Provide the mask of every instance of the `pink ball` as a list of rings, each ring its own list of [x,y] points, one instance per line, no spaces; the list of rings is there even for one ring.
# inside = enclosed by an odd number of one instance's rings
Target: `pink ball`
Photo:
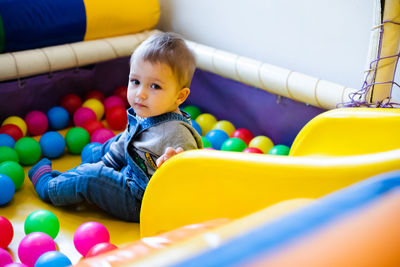
[[[28,266],[22,263],[11,263],[4,266],[5,267],[28,267]]]
[[[29,266],[33,266],[38,258],[44,253],[50,251],[56,251],[56,245],[52,238],[48,235],[44,233],[40,232],[34,232],[25,236],[21,241],[18,248],[18,255],[21,262]]]
[[[125,105],[124,101],[121,97],[113,95],[114,96],[107,97],[104,101],[104,107],[106,111],[111,108],[115,106],[120,106],[124,108],[125,110]]]
[[[43,112],[39,111],[31,111],[26,115],[25,120],[29,134],[33,136],[40,135],[44,134],[47,131],[48,127],[48,119],[46,115]]]
[[[0,248],[0,266],[3,266],[13,262],[13,260],[10,254],[4,249]]]
[[[97,120],[97,118],[95,112],[89,108],[85,107],[79,107],[75,112],[73,116],[74,125],[78,127],[83,127],[86,122],[92,120]]]
[[[248,153],[256,153],[263,154],[263,151],[258,148],[254,147],[247,147],[246,149],[241,152]]]
[[[75,231],[73,239],[75,247],[82,256],[86,256],[88,252],[94,245],[105,242],[109,243],[110,239],[109,233],[105,226],[97,222],[87,222],[78,227],[79,228]]]
[[[115,134],[110,130],[105,128],[101,128],[96,130],[95,130],[91,136],[91,143],[99,143],[104,144],[106,141],[115,136]]]
[[[117,248],[118,247],[113,244],[105,242],[101,243],[99,243],[93,246],[88,252],[85,257],[87,258],[96,256],[112,250],[117,249]]]

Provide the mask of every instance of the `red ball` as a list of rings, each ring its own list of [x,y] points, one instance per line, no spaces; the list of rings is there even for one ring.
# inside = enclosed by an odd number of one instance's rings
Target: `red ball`
[[[242,140],[248,145],[250,141],[255,137],[253,135],[248,129],[240,128],[233,133],[232,137],[238,138]]]
[[[241,152],[248,153],[256,153],[263,154],[263,151],[255,147],[247,147],[246,149]]]
[[[68,94],[64,96],[63,96],[59,105],[66,109],[71,116],[72,116],[77,109],[82,106],[82,100],[78,95],[74,94]]]
[[[13,227],[11,223],[7,218],[0,216],[0,248],[6,249],[11,242],[14,234]]]
[[[91,143],[99,143],[104,144],[106,141],[115,136],[115,135],[111,130],[104,128],[99,129],[95,130],[91,136]]]
[[[0,129],[0,133],[6,134],[10,136],[15,140],[13,141],[18,141],[19,139],[23,137],[23,133],[21,129],[17,126],[13,124],[5,124],[7,125],[3,125]]]
[[[99,121],[95,120],[89,120],[91,121],[86,121],[83,126],[83,128],[87,130],[90,135],[94,134],[92,133],[99,129],[104,128],[104,124]]]
[[[106,120],[110,128],[114,130],[121,130],[125,128],[127,124],[128,119],[127,118],[127,114],[126,109],[120,106],[114,106],[106,111]]]
[[[101,102],[103,102],[105,98],[105,97],[104,93],[98,90],[94,90],[87,92],[85,95],[85,100],[91,99],[92,98],[97,99]]]
[[[45,133],[47,131],[48,127],[48,120],[47,115],[40,111],[31,111],[26,115],[25,120],[25,121],[27,125],[27,129],[30,135],[32,136],[41,135]]]
[[[129,103],[127,98],[127,94],[128,88],[127,86],[120,86],[119,88],[118,86],[114,92],[114,95],[117,96],[118,96],[123,99],[125,104],[125,108],[129,107]]]
[[[93,246],[88,252],[85,257],[87,258],[96,256],[102,254],[106,252],[111,251],[118,248],[118,247],[113,244],[105,242],[101,243],[99,243]]]
[[[119,106],[125,108],[125,104],[123,99],[120,97],[114,95],[114,96],[107,97],[104,101],[104,107],[106,111],[111,108],[115,106]]]
[[[79,127],[83,127],[86,122],[89,121],[93,120],[97,120],[96,114],[95,113],[92,109],[85,107],[79,107],[75,112],[73,116],[73,121],[75,126]]]

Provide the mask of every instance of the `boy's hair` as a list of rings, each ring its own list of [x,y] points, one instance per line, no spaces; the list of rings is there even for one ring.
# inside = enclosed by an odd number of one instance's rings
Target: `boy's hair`
[[[176,34],[167,32],[168,33],[160,33],[152,35],[139,45],[133,53],[131,57],[131,63],[134,57],[139,57],[144,60],[153,63],[157,63],[157,62],[166,64],[170,66],[181,88],[189,87],[196,67],[195,57],[182,38]]]

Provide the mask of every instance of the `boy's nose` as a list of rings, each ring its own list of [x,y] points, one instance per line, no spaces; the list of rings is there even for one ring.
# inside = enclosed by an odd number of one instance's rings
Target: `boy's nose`
[[[138,98],[145,99],[147,97],[147,93],[145,88],[141,87],[137,89],[136,95]]]

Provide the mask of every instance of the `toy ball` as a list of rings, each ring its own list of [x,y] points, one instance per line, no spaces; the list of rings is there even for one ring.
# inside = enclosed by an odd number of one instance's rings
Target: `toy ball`
[[[104,112],[104,107],[101,101],[97,99],[92,99],[94,98],[86,100],[83,104],[82,107],[86,107],[89,108],[95,112],[97,120],[101,120],[103,118]]]
[[[108,97],[104,100],[104,107],[106,111],[115,106],[119,106],[124,108],[125,110],[125,105],[124,101],[121,97],[113,95]]]
[[[116,89],[113,94],[116,96],[117,96],[123,99],[125,106],[125,108],[129,107],[129,103],[127,98],[127,94],[128,88],[127,86],[121,86],[117,88]]]
[[[242,128],[238,128],[232,135],[232,137],[240,138],[241,139],[248,145],[250,142],[254,137],[252,133],[247,129]]]
[[[93,151],[96,147],[100,147],[103,145],[99,143],[88,143],[83,149],[81,153],[81,159],[82,163],[94,163],[90,160],[93,158],[92,153],[93,155]]]
[[[275,146],[271,148],[268,152],[268,154],[273,155],[288,155],[290,151],[290,148],[288,146],[282,145],[275,145]]]
[[[14,147],[15,143],[15,141],[10,135],[1,133],[0,136],[0,147],[5,146],[12,148]]]
[[[21,130],[23,134],[23,136],[25,136],[27,132],[27,125],[25,121],[21,118],[17,116],[10,116],[3,121],[2,126],[9,124],[12,124],[18,126]]]
[[[51,129],[58,130],[65,129],[68,125],[70,117],[68,111],[64,108],[60,106],[55,106],[48,110],[47,115],[49,121],[49,125]]]
[[[128,122],[126,110],[124,107],[119,106],[115,106],[106,110],[106,120],[111,129],[116,130],[121,130],[125,128]]]
[[[24,181],[25,175],[24,170],[21,166],[21,165],[14,161],[5,161],[1,163],[0,164],[0,174],[2,174],[6,175],[13,181],[15,188],[16,191],[20,188]]]
[[[20,160],[21,165],[31,165],[35,163],[40,159],[41,155],[41,148],[39,142],[34,139],[30,137],[23,137],[17,141],[14,147],[14,148],[18,155]]]
[[[87,258],[96,256],[102,254],[106,252],[111,251],[118,248],[118,247],[113,244],[105,242],[94,245],[90,250],[89,250],[85,257]]]
[[[32,111],[27,114],[25,118],[25,121],[27,125],[27,129],[30,135],[34,136],[39,135],[40,135],[46,132],[48,128],[48,118],[43,112],[35,110],[37,111]]]
[[[42,136],[39,141],[40,146],[42,151],[42,153],[45,157],[52,158],[57,158],[61,156],[64,153],[66,144],[65,145],[65,141],[63,137],[60,133],[54,131],[50,131],[42,135]]]
[[[255,147],[248,147],[242,151],[245,153],[256,153],[263,154],[263,151]]]
[[[92,121],[87,121],[83,126],[84,129],[88,131],[89,135],[92,135],[94,131],[98,130],[99,129],[104,128],[104,126],[102,122],[95,120],[90,120]]]
[[[73,115],[76,110],[80,107],[82,106],[82,101],[80,97],[78,95],[74,94],[68,94],[63,96],[60,102],[60,106],[61,106],[67,110],[70,115]]]
[[[29,266],[33,266],[39,257],[43,254],[49,251],[56,251],[56,245],[52,238],[48,235],[44,233],[40,232],[34,232],[25,236],[21,241],[18,248],[18,255],[21,262]]]
[[[265,154],[267,154],[270,149],[275,145],[273,143],[268,137],[264,136],[257,136],[251,140],[249,144],[249,147],[255,147],[261,150]]]
[[[11,242],[13,238],[14,232],[13,227],[10,221],[6,218],[2,216],[0,216],[0,248],[1,248],[5,249]],[[2,266],[1,264],[0,262],[0,266]]]
[[[224,131],[220,129],[213,129],[208,132],[205,137],[209,140],[213,148],[217,150],[220,150],[223,143],[229,138],[228,134]]]
[[[105,98],[105,97],[104,93],[98,90],[92,90],[86,93],[84,98],[86,99],[84,100],[92,99],[96,99],[100,101],[101,102],[103,102]]]
[[[96,114],[92,109],[85,107],[79,107],[75,112],[73,116],[73,121],[75,126],[79,127],[83,127],[84,123],[91,120],[97,120],[97,118]]]
[[[73,239],[75,247],[79,253],[84,257],[92,247],[97,244],[110,241],[109,233],[105,226],[97,222],[87,222],[77,227],[79,228],[75,231]]]
[[[211,143],[206,137],[202,136],[201,139],[202,137],[203,148],[212,148],[212,144]]]
[[[22,263],[11,263],[4,266],[5,267],[30,267]]]
[[[221,149],[223,151],[227,151],[242,152],[247,147],[246,143],[242,140],[238,138],[229,138],[222,144]]]
[[[1,163],[5,161],[12,161],[19,162],[19,157],[15,149],[9,147],[3,146],[5,147],[0,147],[0,163]]]
[[[196,120],[197,117],[201,114],[201,110],[196,106],[192,105],[189,105],[185,107],[184,106],[183,110],[188,113],[191,117],[192,120]]]
[[[199,134],[200,135],[202,135],[202,131],[200,126],[195,120],[191,120],[192,126]]]
[[[72,127],[67,133],[65,137],[66,144],[68,151],[72,154],[80,154],[83,149],[90,141],[90,136],[88,132],[84,129],[80,127]]]
[[[7,175],[1,174],[0,175],[0,205],[4,205],[8,203],[13,198],[15,191],[15,186],[12,180]]]
[[[208,113],[203,113],[198,116],[195,121],[199,124],[202,130],[202,133],[205,135],[210,131],[217,121],[215,117],[212,115]]]
[[[58,251],[48,251],[40,256],[37,260],[34,266],[37,267],[60,267],[71,266],[72,264],[68,257],[66,256],[62,253]]]
[[[21,129],[17,126],[13,124],[7,124],[1,127],[0,128],[0,133],[2,134],[6,134],[10,136],[16,141],[23,137],[23,133]]]
[[[59,222],[58,218],[51,212],[47,210],[38,210],[29,214],[29,215],[26,219],[24,225],[24,230],[26,235],[35,232],[40,232],[45,233],[51,237],[51,238],[55,239],[59,232],[60,225]]]
[[[220,129],[224,131],[229,135],[227,136],[232,136],[236,129],[235,129],[234,125],[230,122],[225,120],[220,120],[222,121],[218,121],[213,127],[213,129]]]
[[[99,143],[104,144],[106,141],[115,136],[115,134],[110,130],[105,128],[101,128],[93,132],[90,142],[95,143]]]
[[[0,266],[4,266],[8,265],[8,264],[13,262],[11,255],[4,249],[2,248],[0,248]]]

